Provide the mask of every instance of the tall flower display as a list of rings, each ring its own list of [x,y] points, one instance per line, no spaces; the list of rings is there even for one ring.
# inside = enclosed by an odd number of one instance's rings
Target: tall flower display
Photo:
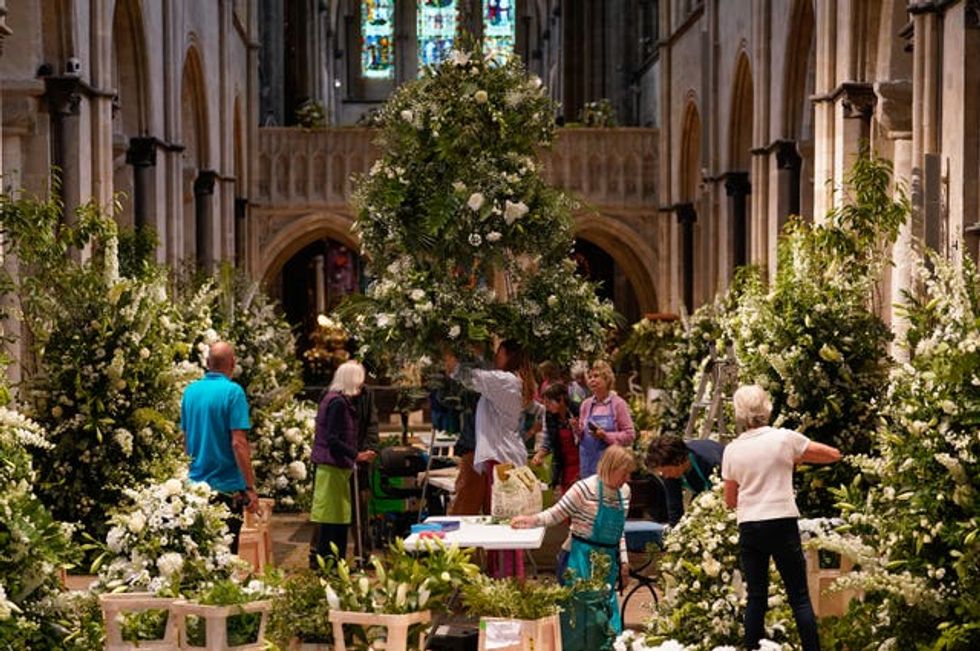
[[[500,66],[478,53],[457,51],[442,64],[427,71],[421,79],[401,86],[381,112],[380,160],[358,181],[353,200],[357,211],[356,227],[373,281],[365,295],[348,302],[340,314],[362,344],[360,354],[391,368],[435,354],[443,343],[468,354],[471,342],[486,342],[492,334],[529,344],[537,356],[561,362],[601,350],[604,327],[612,321],[612,306],[597,300],[593,286],[575,274],[575,265],[568,259],[573,243],[570,199],[544,182],[534,152],[554,139],[554,107],[542,89],[540,79],[527,76],[522,65],[514,59]]]
[[[58,570],[74,556],[69,544],[71,529],[66,525],[56,523],[33,491],[34,471],[30,451],[51,447],[44,430],[36,423],[5,407],[0,407],[0,527],[0,649],[56,648],[50,621],[43,613],[43,602],[58,593]]]
[[[779,263],[774,283],[767,288],[759,278],[750,278],[728,325],[729,337],[735,343],[741,381],[759,383],[772,394],[776,424],[799,430],[812,439],[838,447],[846,454],[868,453],[884,398],[891,362],[887,349],[892,334],[877,314],[876,305],[880,304],[878,280],[889,257],[885,254],[908,215],[908,202],[902,197],[894,198],[888,164],[868,156],[860,157],[848,175],[842,204],[829,215],[826,223],[813,225],[797,220],[785,228],[778,246]],[[798,503],[806,515],[826,515],[832,511],[832,499],[825,487],[848,483],[854,472],[842,463],[798,473]]]
[[[864,601],[855,603],[833,632],[849,649],[972,649],[980,647],[980,459],[980,276],[971,262],[964,260],[962,270],[934,255],[928,268],[922,263],[917,278],[921,292],[908,296],[905,307],[910,327],[904,342],[912,358],[893,372],[885,423],[875,440],[878,456],[859,459],[862,477],[839,495],[846,525],[842,534],[821,545],[852,556],[861,568],[838,582],[865,591]]]
[[[182,446],[177,425],[180,391],[194,370],[175,362],[174,346],[177,316],[168,297],[162,271],[142,273],[138,278],[119,277],[115,222],[94,204],[81,207],[69,224],[64,222],[59,202],[6,196],[0,204],[0,215],[6,244],[22,265],[14,289],[34,346],[36,367],[31,369],[20,394],[27,412],[50,433],[51,448],[38,452],[38,493],[58,520],[79,523],[83,531],[98,539],[105,535],[105,507],[118,501],[123,489],[170,473],[179,462]],[[94,252],[88,257],[79,254],[86,247]]]

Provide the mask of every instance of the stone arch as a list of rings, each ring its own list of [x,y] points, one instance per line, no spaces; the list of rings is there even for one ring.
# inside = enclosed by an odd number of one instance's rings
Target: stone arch
[[[641,313],[659,311],[659,296],[656,286],[655,280],[658,255],[646,242],[644,238],[619,219],[612,216],[593,213],[580,213],[575,216],[575,236],[589,241],[606,251],[623,271],[635,291]]]
[[[55,74],[61,74],[68,57],[74,56],[77,38],[75,30],[80,28],[73,19],[75,14],[71,0],[43,0],[41,7],[41,36],[43,40],[43,47],[44,61],[48,62],[55,66]]]
[[[177,257],[190,257],[203,252],[197,252],[198,229],[205,226],[198,223],[195,201],[195,184],[201,171],[207,169],[210,158],[208,143],[208,123],[203,61],[196,45],[191,45],[186,52],[181,77],[181,104],[179,133],[181,134],[183,149],[182,158],[183,220],[183,248],[177,252]]]
[[[289,225],[276,233],[270,241],[262,246],[254,276],[260,278],[264,287],[269,287],[282,271],[284,265],[298,252],[311,243],[327,237],[342,243],[355,251],[361,250],[359,242],[352,233],[353,218],[344,214],[332,212],[317,212],[304,215],[290,220]]]
[[[679,200],[692,202],[697,198],[701,182],[701,123],[699,111],[693,99],[687,103],[683,114],[681,136],[678,177],[679,181]]]
[[[753,79],[748,56],[744,50],[739,55],[736,62],[731,101],[729,137],[728,167],[729,171],[749,171],[751,156],[751,151],[753,144],[753,119],[754,115],[753,94]]]

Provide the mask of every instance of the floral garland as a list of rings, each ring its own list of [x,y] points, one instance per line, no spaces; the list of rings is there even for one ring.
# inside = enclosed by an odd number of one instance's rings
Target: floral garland
[[[532,345],[537,356],[563,363],[586,350],[600,351],[604,328],[612,322],[612,307],[596,299],[594,287],[575,275],[574,265],[567,261],[573,242],[570,200],[546,184],[534,159],[536,148],[549,145],[554,135],[553,107],[536,76],[528,78],[520,62],[512,60],[502,65],[476,52],[457,52],[421,79],[402,86],[386,104],[380,115],[382,156],[358,182],[353,201],[358,214],[355,225],[374,281],[365,294],[347,302],[338,313],[362,344],[358,356],[371,358],[378,366],[397,369],[422,357],[437,357],[446,343],[462,354],[471,355],[471,342],[485,343],[493,334]]]

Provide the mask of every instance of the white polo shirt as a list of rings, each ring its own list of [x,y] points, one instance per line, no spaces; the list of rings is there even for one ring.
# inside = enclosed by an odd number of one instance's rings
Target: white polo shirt
[[[807,437],[795,431],[767,426],[747,431],[725,447],[722,463],[722,479],[735,481],[738,485],[737,519],[738,523],[769,520],[799,516],[793,488],[793,477],[794,461],[803,454],[810,442]]]

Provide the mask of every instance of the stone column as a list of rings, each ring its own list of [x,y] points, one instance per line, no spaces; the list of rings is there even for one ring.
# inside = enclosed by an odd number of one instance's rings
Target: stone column
[[[733,262],[735,268],[745,265],[748,261],[747,245],[748,241],[748,212],[747,200],[751,190],[748,172],[728,172],[725,176],[725,188],[730,204]]]
[[[777,140],[772,145],[776,166],[776,184],[777,206],[776,217],[779,222],[777,228],[781,229],[790,215],[801,215],[801,203],[800,199],[802,159],[797,149],[797,142],[789,140]]]
[[[913,213],[913,236],[923,238],[930,247],[938,244],[936,217],[929,209],[927,196],[935,196],[938,189],[930,186],[926,174],[926,168],[929,160],[935,157],[939,150],[939,122],[941,118],[940,86],[941,60],[941,42],[939,9],[933,2],[921,2],[909,6],[913,28],[913,101],[912,124],[912,174],[911,197]]]
[[[201,170],[194,183],[195,211],[195,234],[196,256],[198,264],[205,269],[210,269],[214,259],[213,197],[217,175],[214,170]]]
[[[851,168],[859,155],[861,147],[869,144],[871,133],[871,119],[874,113],[877,97],[871,84],[862,82],[843,82],[834,93],[835,126],[834,159],[833,177],[836,190],[842,185],[845,176]],[[837,195],[834,199],[833,206],[839,205],[842,196]]]
[[[814,131],[814,179],[813,212],[815,222],[822,220],[832,205],[833,189],[829,182],[834,181],[832,160],[834,159],[835,133],[834,107],[830,100],[831,95],[837,84],[836,61],[837,55],[837,0],[815,0],[815,64]]]
[[[694,227],[697,220],[697,211],[691,202],[676,204],[674,208],[681,231],[682,284],[682,296],[684,304],[689,313],[694,310]]]
[[[133,167],[133,204],[134,228],[138,230],[149,225],[155,225],[155,220],[153,196],[157,148],[158,140],[152,137],[135,137],[130,139],[130,145],[126,153],[126,163]]]
[[[74,219],[75,211],[81,203],[81,183],[78,151],[81,141],[80,110],[83,94],[83,82],[76,76],[45,76],[45,98],[51,119],[51,155],[52,165],[57,168],[60,179],[58,194],[63,202],[64,218],[69,221]]]
[[[3,52],[3,43],[4,39],[12,34],[12,30],[7,26],[6,21],[7,10],[6,5],[6,0],[0,0],[0,56]],[[0,87],[0,124],[2,124],[2,87]],[[0,173],[3,169],[3,161],[2,146],[0,146]],[[0,247],[0,262],[2,262],[2,247]]]

